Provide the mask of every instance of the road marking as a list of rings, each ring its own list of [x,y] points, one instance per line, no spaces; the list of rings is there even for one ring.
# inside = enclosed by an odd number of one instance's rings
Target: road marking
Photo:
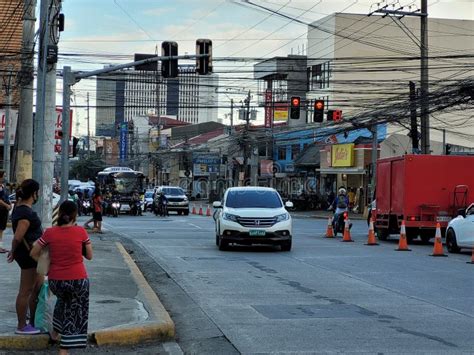
[[[201,227],[196,225],[192,223],[188,223],[188,225],[192,226],[199,229],[203,229]]]

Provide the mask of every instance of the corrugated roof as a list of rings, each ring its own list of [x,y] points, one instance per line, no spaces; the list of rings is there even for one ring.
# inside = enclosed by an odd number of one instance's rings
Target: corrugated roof
[[[3,77],[8,73],[10,65],[12,66],[14,78],[13,81],[13,105],[16,106],[19,102],[19,88],[16,79],[21,66],[21,51],[23,19],[23,0],[0,0],[0,74],[2,86],[0,92],[0,106],[5,105],[7,101],[4,96],[3,85]]]

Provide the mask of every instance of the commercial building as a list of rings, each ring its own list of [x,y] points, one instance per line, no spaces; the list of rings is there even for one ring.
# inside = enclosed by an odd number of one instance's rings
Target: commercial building
[[[97,76],[97,87],[96,136],[114,136],[118,134],[117,127],[118,123],[133,121],[134,117],[154,115],[158,112],[160,116],[165,116],[189,123],[198,123],[212,121],[217,121],[217,112],[218,102],[216,90],[218,83],[218,76],[214,74],[202,76],[195,73],[195,67],[188,65],[180,65],[178,78],[168,79],[162,78],[160,71],[147,71],[125,70],[118,72],[105,74]]]

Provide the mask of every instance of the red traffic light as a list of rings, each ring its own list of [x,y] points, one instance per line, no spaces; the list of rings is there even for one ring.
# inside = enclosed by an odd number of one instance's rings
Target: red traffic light
[[[300,97],[292,97],[291,102],[291,104],[293,107],[300,106]]]
[[[322,100],[316,100],[314,104],[315,111],[316,110],[324,110],[324,101]]]

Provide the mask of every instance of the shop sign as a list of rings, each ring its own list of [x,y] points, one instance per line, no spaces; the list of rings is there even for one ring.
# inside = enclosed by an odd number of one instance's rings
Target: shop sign
[[[206,153],[203,154],[195,153],[192,158],[193,164],[193,176],[210,176],[211,173],[216,173],[217,175],[220,171],[221,158],[218,154]]]
[[[289,107],[288,103],[275,103],[274,106],[274,121],[287,121],[288,119],[288,113]]]
[[[352,167],[354,164],[354,143],[350,144],[346,144],[334,145],[332,147],[332,167]]]

